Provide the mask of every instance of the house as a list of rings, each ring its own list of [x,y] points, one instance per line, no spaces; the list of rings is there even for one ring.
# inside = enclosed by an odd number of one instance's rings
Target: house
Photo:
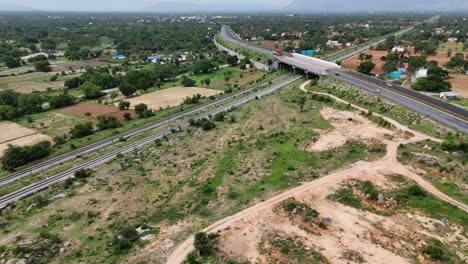
[[[416,79],[419,78],[426,78],[428,74],[428,70],[424,68],[420,68],[416,73],[415,75]]]
[[[121,60],[121,59],[125,59],[126,58],[125,55],[121,54],[117,54],[113,56],[112,59]]]
[[[458,38],[457,38],[451,37],[453,38],[448,38],[447,42],[450,43],[457,43],[458,42]]]
[[[402,53],[405,52],[405,48],[400,46],[395,46],[397,47],[392,48],[392,52]]]
[[[157,55],[153,55],[155,56],[151,56],[147,57],[147,61],[151,63],[159,63],[157,62],[161,60],[161,56]]]
[[[448,100],[453,99],[455,99],[459,97],[459,94],[458,94],[454,92],[444,92],[440,93],[440,98]]]
[[[334,46],[332,47],[338,46],[342,46],[342,44],[337,41],[333,40],[328,40],[326,43],[327,46]]]

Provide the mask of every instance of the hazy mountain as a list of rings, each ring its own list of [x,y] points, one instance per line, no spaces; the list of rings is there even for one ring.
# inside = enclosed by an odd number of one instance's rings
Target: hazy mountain
[[[7,3],[0,2],[0,11],[36,11],[38,10],[30,7],[28,7],[24,6],[15,4]]]
[[[295,12],[346,12],[369,11],[453,11],[468,10],[468,0],[420,0],[394,0],[390,1],[374,0],[295,0],[285,8],[286,11]]]

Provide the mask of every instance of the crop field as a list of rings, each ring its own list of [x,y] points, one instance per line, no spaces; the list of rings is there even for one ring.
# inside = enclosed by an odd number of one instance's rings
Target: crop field
[[[21,146],[25,146],[32,145],[41,141],[51,141],[51,137],[47,135],[42,134],[32,129],[23,126],[16,123],[5,121],[0,121],[0,156],[10,143],[11,144]]]
[[[215,95],[220,93],[220,91],[213,89],[202,88],[194,87],[174,87],[166,89],[157,91],[150,93],[140,95],[132,98],[125,99],[131,103],[130,108],[134,108],[136,104],[137,105],[142,103],[147,105],[150,108],[156,110],[163,108],[177,106],[183,103],[184,99],[199,94],[203,96],[210,96]]]
[[[58,110],[59,112],[71,114],[82,117],[86,117],[95,118],[102,115],[114,115],[120,113],[121,111],[123,116],[123,111],[122,111],[117,108],[113,106],[105,105],[92,102],[83,102],[85,103],[81,103],[66,107],[62,108]]]

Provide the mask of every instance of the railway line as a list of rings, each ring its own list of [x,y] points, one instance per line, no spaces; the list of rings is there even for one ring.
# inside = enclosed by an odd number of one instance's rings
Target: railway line
[[[122,138],[129,138],[140,134],[147,131],[155,129],[184,117],[191,115],[213,106],[254,90],[269,84],[269,82],[274,82],[286,77],[288,75],[284,74],[252,86],[230,94],[225,95],[212,101],[202,104],[159,120],[111,137],[75,150],[68,152],[64,154],[33,165],[29,167],[0,178],[0,187],[33,174],[44,170],[74,158],[80,155],[94,151],[119,141]]]
[[[184,120],[173,126],[160,132],[130,144],[120,149],[111,152],[62,172],[34,183],[30,185],[6,195],[0,198],[0,210],[21,199],[45,189],[53,185],[64,181],[73,177],[75,172],[82,169],[88,169],[97,167],[113,159],[118,155],[127,153],[153,142],[156,140],[173,133],[174,129],[188,127],[189,125],[188,121]],[[302,78],[301,76],[293,76],[269,87],[235,100],[224,105],[208,111],[196,117],[199,119],[208,117],[220,112],[226,111],[234,107],[267,95]],[[256,89],[251,87],[250,90]],[[245,90],[242,94],[246,93]],[[236,96],[231,96],[232,98]]]

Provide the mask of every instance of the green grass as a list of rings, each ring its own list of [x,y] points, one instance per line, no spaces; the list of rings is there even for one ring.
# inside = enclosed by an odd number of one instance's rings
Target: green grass
[[[452,55],[455,55],[456,52],[463,52],[464,50],[464,49],[463,45],[453,44],[440,44],[438,48],[440,50],[444,51],[448,51],[450,48],[452,51]]]

